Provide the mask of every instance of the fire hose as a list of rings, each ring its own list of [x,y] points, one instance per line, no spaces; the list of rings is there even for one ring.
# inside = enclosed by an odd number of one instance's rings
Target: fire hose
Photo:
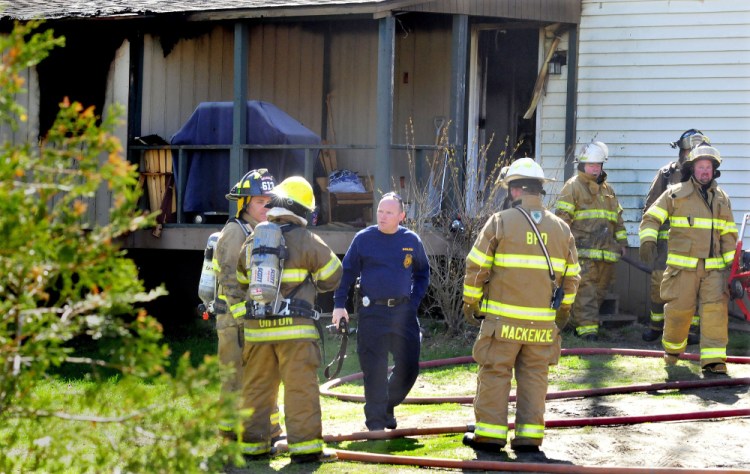
[[[336,450],[340,460],[457,469],[500,471],[568,473],[576,472],[587,473],[665,473],[686,472],[680,468],[589,467],[574,465],[448,459],[381,454]],[[704,410],[696,412],[647,415],[581,418],[575,419],[546,420],[545,425],[550,428],[633,424],[651,422],[678,421],[750,416],[750,409],[735,409],[731,410]],[[605,395],[664,390],[750,385],[750,378],[680,381],[602,388],[553,392],[547,394],[547,400],[593,397]],[[324,441],[329,442],[401,438],[405,437],[461,433],[473,430],[473,425],[396,429],[388,431],[362,432],[324,436]],[[562,355],[621,355],[635,357],[663,357],[663,351],[625,349],[584,348],[580,349],[562,349]],[[363,396],[338,393],[331,389],[346,382],[362,378],[362,372],[328,381],[320,387],[321,395],[334,397],[344,401],[365,401]],[[438,397],[407,397],[403,403],[425,404],[432,403],[472,403],[474,397],[464,396],[442,396]],[[430,368],[448,365],[466,364],[475,362],[471,356],[420,362],[420,368]],[[737,357],[729,356],[726,363],[750,364],[750,357]],[[722,469],[713,471],[702,469],[701,472],[739,473],[747,470]],[[698,360],[699,356],[695,354],[681,354],[681,360]],[[513,423],[509,423],[509,429],[513,429]]]

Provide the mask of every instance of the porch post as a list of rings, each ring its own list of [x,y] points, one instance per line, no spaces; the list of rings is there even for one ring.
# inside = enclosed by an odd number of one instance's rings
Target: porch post
[[[565,152],[564,179],[566,180],[575,175],[573,160],[575,153],[576,119],[575,121],[577,97],[576,93],[577,75],[577,35],[578,29],[576,25],[572,25],[568,32],[567,79],[566,91],[565,128]]]
[[[227,191],[243,177],[243,151],[240,146],[247,143],[246,111],[247,93],[248,39],[249,35],[247,25],[241,22],[237,22],[234,29],[233,88],[233,130],[229,164],[229,181]],[[229,208],[229,214],[233,216],[234,210]]]
[[[391,153],[394,86],[393,80],[394,72],[395,40],[395,18],[390,16],[379,19],[378,67],[377,74],[377,128],[375,156],[376,160],[374,177],[375,181],[374,192],[376,199],[383,193],[390,191],[392,187],[391,178]]]
[[[450,118],[451,126],[448,137],[455,151],[455,155],[459,184],[464,181],[465,154],[467,127],[466,123],[467,103],[468,59],[470,55],[470,43],[469,20],[468,15],[454,15],[453,20],[451,50]],[[446,180],[446,189],[444,195],[448,202],[456,200],[456,192],[451,187],[451,180]],[[456,207],[455,203],[446,207]]]

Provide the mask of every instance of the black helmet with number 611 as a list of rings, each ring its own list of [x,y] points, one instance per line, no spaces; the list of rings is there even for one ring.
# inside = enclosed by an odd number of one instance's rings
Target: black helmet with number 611
[[[254,196],[260,196],[269,195],[275,187],[275,182],[273,177],[266,168],[261,168],[256,170],[251,170],[244,175],[232,188],[225,196],[227,200],[238,201],[236,217],[239,217],[250,199]]]
[[[266,168],[261,168],[256,170],[251,170],[244,175],[231,189],[228,194],[225,195],[226,199],[235,201],[245,197],[266,195],[270,193],[276,185],[273,177]]]

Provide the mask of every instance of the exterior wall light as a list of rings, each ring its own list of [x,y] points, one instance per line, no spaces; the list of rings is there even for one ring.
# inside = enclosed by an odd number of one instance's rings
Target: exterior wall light
[[[558,51],[553,54],[548,64],[548,74],[553,75],[560,75],[562,72],[562,66],[567,65],[567,51]]]

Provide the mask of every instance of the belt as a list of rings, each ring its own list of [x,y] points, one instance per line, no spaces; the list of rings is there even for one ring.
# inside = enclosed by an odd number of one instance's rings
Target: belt
[[[377,305],[381,305],[389,307],[394,307],[406,303],[410,301],[410,296],[405,296],[403,297],[395,298],[381,299],[371,300],[371,304]]]

